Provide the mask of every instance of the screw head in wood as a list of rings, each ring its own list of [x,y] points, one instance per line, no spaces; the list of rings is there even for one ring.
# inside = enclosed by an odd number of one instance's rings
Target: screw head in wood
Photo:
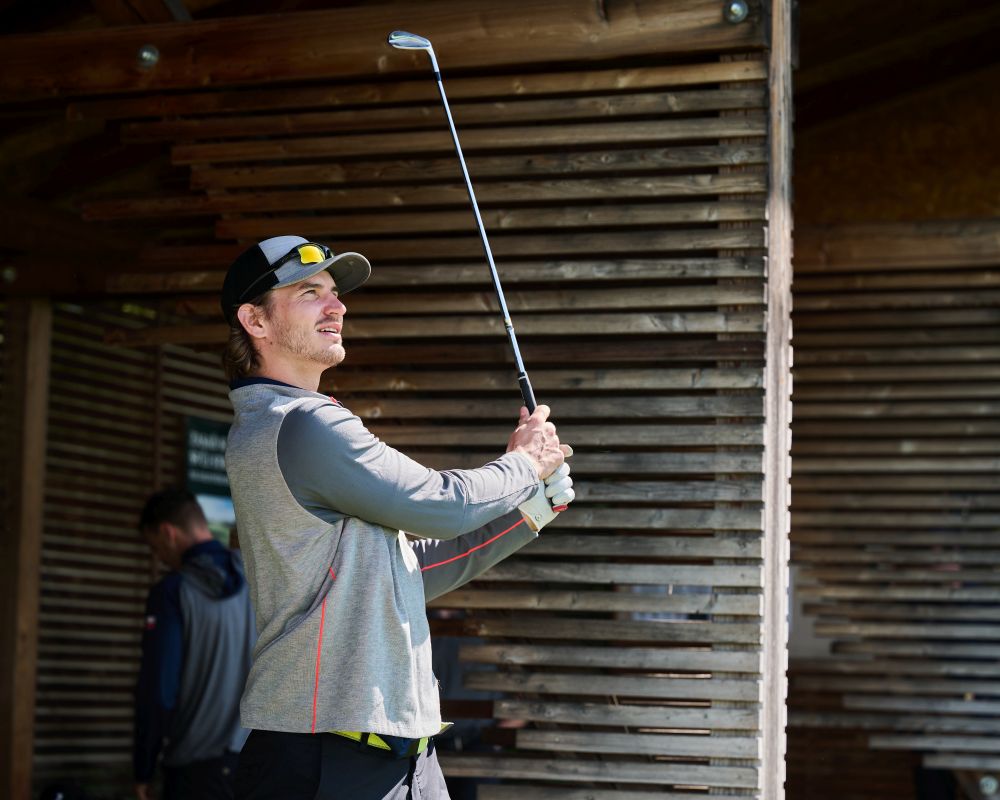
[[[725,3],[723,13],[724,17],[729,23],[736,24],[744,21],[749,16],[749,8],[746,0],[731,0]]]
[[[139,49],[137,53],[137,62],[140,67],[146,69],[153,67],[158,63],[160,57],[160,53],[157,47],[151,44],[144,44]]]
[[[995,776],[988,774],[981,776],[978,783],[980,792],[985,796],[994,796],[1000,788],[1000,782]]]

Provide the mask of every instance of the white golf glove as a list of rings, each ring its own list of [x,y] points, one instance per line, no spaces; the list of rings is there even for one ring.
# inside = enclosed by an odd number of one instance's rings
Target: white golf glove
[[[569,464],[564,463],[544,480],[540,480],[535,494],[527,501],[518,507],[530,527],[538,532],[570,504],[575,497]]]

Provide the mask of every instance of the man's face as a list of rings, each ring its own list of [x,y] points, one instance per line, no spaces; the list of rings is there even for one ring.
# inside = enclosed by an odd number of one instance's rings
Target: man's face
[[[346,355],[341,335],[346,307],[340,300],[332,277],[328,272],[323,271],[295,285],[273,290],[266,312],[266,316],[269,329],[267,338],[273,345],[274,354],[288,359],[322,365],[324,369],[341,363]]]

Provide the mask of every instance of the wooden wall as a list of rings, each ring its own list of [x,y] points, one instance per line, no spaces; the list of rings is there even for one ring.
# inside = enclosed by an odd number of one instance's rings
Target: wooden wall
[[[780,797],[786,454],[773,434],[788,414],[781,375],[766,381],[767,367],[787,363],[787,190],[773,195],[775,151],[787,166],[788,136],[767,139],[772,124],[787,125],[787,109],[775,110],[758,5],[752,4],[753,35],[728,34],[718,4],[677,2],[655,21],[666,30],[704,18],[707,35],[547,66],[523,56],[494,69],[444,70],[447,87],[535,390],[573,446],[578,500],[543,537],[476,583],[434,604],[461,612],[433,623],[438,635],[477,638],[458,647],[468,688],[490,692],[491,750],[442,756],[448,774],[482,780],[479,798],[643,800],[700,794]],[[88,746],[71,737],[37,740],[40,769],[126,762],[124,685],[133,678],[136,635],[126,624],[151,576],[131,526],[143,492],[172,474],[177,454],[176,415],[183,408],[228,418],[212,357],[185,348],[220,344],[216,295],[224,263],[249,240],[291,231],[366,253],[376,268],[370,284],[347,298],[347,360],[324,385],[386,440],[432,467],[480,465],[502,450],[520,401],[470,211],[430,75],[422,69],[399,80],[344,78],[332,93],[311,83],[75,102],[71,114],[119,125],[125,141],[164,142],[187,185],[182,192],[92,202],[87,218],[122,225],[162,220],[170,231],[105,286],[153,313],[151,319],[58,315],[58,336],[111,373],[97,400],[52,394],[62,415],[100,409],[101,421],[58,433],[56,470],[43,577],[44,648],[81,648],[91,629],[109,646],[84,662],[96,688],[52,683],[72,665],[51,663],[44,691],[73,695],[79,722],[108,732],[106,741]],[[90,588],[85,576],[107,540],[119,550]],[[72,591],[49,576],[80,554]],[[61,391],[91,368],[58,361]],[[115,677],[115,702],[101,703],[96,687],[102,674]],[[765,208],[782,217],[766,243]],[[103,327],[112,346],[95,342],[90,326]],[[60,694],[45,694],[38,705],[46,714]],[[79,448],[101,452],[94,471]],[[118,586],[119,594],[98,597],[102,585]],[[198,238],[207,221],[215,241]],[[765,486],[773,508],[765,525]]]
[[[183,482],[184,415],[229,420],[230,408],[217,358],[170,346],[141,351],[103,343],[107,328],[132,329],[148,326],[148,311],[138,317],[110,304],[56,305],[54,316],[41,564],[34,758],[36,791],[52,780],[73,777],[100,791],[125,792],[131,781],[132,698],[136,678],[146,592],[158,571],[135,527],[144,499],[154,489]]]
[[[792,559],[804,578],[796,590],[818,636],[831,640],[831,656],[791,664],[790,797],[914,797],[897,779],[918,764],[939,770],[1000,770],[998,712],[998,525],[1000,521],[1000,375],[997,364],[1000,353],[1000,222],[988,221],[854,226],[801,230],[797,239],[795,335],[796,339]],[[894,795],[875,790],[864,780],[817,781],[828,755],[813,743],[827,734],[854,752],[844,757],[868,764],[872,773],[896,774]]]

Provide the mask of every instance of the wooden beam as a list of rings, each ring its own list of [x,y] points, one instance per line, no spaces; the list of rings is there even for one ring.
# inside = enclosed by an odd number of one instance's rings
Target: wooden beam
[[[7,309],[6,345],[11,371],[5,382],[11,391],[13,408],[5,408],[5,443],[11,467],[8,490],[14,510],[0,546],[0,718],[0,794],[15,800],[30,798],[34,739],[35,696],[45,465],[52,308],[46,300],[10,302]]]
[[[791,450],[791,411],[792,209],[792,0],[773,0],[771,7],[771,28],[769,61],[770,127],[769,192],[767,205],[768,227],[768,257],[765,365],[764,502],[764,583],[762,713],[761,728],[763,747],[760,789],[763,800],[782,800],[785,796],[785,782],[788,627],[789,558]]]
[[[470,0],[457,6],[449,0],[430,0],[419,4],[368,5],[314,12],[209,20],[156,26],[4,37],[0,67],[0,102],[22,101],[35,98],[256,84],[307,79],[338,79],[413,71],[430,81],[426,55],[393,51],[383,42],[391,27],[415,30],[430,38],[446,70],[513,65],[526,62],[545,63],[680,53],[715,52],[762,48],[765,40],[761,2],[751,2],[751,15],[737,26],[724,21],[718,0],[653,0],[639,4],[625,0],[596,3],[579,0],[536,0],[529,10],[522,4],[498,4],[485,0]],[[157,65],[144,69],[137,62],[137,51],[145,44],[155,44],[161,55]]]

